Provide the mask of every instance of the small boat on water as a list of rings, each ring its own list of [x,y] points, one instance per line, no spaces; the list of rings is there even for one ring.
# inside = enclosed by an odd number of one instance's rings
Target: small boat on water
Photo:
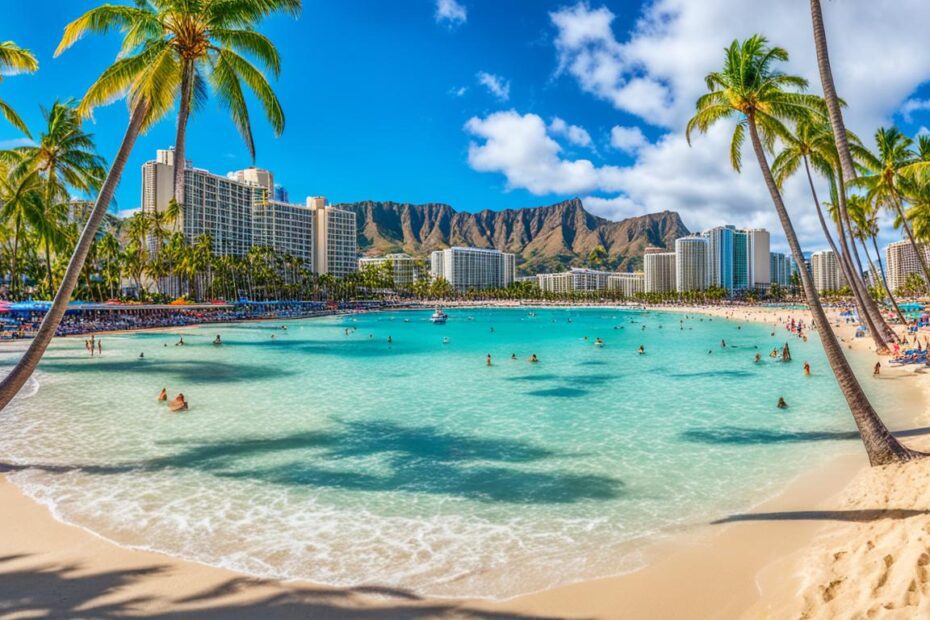
[[[443,324],[447,322],[448,317],[441,308],[437,308],[430,318],[430,321],[436,324]]]

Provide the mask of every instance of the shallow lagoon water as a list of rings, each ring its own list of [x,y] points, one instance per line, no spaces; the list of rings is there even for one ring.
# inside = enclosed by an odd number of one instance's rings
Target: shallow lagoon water
[[[60,517],[120,543],[151,549],[259,575],[303,579],[335,585],[381,584],[424,594],[501,597],[635,568],[642,543],[668,532],[746,510],[819,461],[856,448],[854,428],[815,336],[805,343],[769,326],[665,313],[605,309],[469,310],[451,310],[447,325],[431,325],[428,311],[385,313],[286,322],[209,326],[181,332],[103,335],[104,357],[89,359],[80,339],[57,339],[41,365],[34,384],[0,418],[0,457],[20,467],[9,478]],[[154,397],[162,386],[187,394],[192,410],[172,415]],[[767,353],[789,340],[795,361],[787,365],[770,359]],[[893,382],[865,382],[878,402]],[[800,365],[809,360],[815,375],[805,379]],[[16,354],[3,351],[0,364],[12,365]],[[779,395],[789,400],[788,411],[774,407]],[[210,345],[218,332],[226,345]],[[182,332],[186,346],[173,346]]]

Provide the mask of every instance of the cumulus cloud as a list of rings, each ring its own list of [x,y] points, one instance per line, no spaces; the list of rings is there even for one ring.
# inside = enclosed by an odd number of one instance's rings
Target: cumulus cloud
[[[642,131],[638,126],[627,127],[619,126],[614,126],[611,130],[610,141],[612,147],[629,154],[634,154],[649,143]]]
[[[559,117],[555,117],[551,122],[549,126],[549,131],[553,134],[563,137],[570,143],[577,146],[586,147],[591,147],[593,143],[591,136],[585,128],[575,125],[569,125],[566,121]]]
[[[510,81],[500,76],[482,71],[475,74],[479,83],[487,88],[489,92],[501,101],[508,101],[510,94]]]
[[[811,92],[821,92],[807,0],[785,0],[775,3],[758,3],[739,0],[656,0],[646,3],[640,13],[616,15],[601,0],[571,5],[551,13],[557,74],[575,83],[579,89],[666,132],[655,144],[639,143],[634,129],[620,132],[618,144],[635,149],[636,163],[624,168],[607,167],[584,204],[608,218],[666,209],[678,211],[692,230],[723,223],[764,226],[773,232],[773,244],[782,246],[781,229],[751,152],[747,151],[743,174],[734,173],[727,158],[731,125],[723,124],[708,135],[696,137],[690,149],[683,138],[683,127],[693,112],[695,99],[705,91],[704,75],[722,65],[722,50],[734,39],[760,32],[790,52],[792,58],[783,69],[808,79]],[[889,123],[894,114],[911,115],[930,107],[930,101],[911,98],[917,86],[930,77],[930,38],[925,35],[925,25],[930,19],[930,4],[924,0],[858,0],[823,3],[834,77],[840,94],[849,104],[844,113],[848,126],[862,136],[871,136],[878,125]],[[813,250],[826,246],[804,182],[799,178],[790,181],[783,192],[806,247]],[[886,241],[898,235],[885,227]]]
[[[455,87],[449,90],[449,94],[456,97],[460,97],[464,96],[467,92],[468,88],[465,86],[461,86],[459,87]]]
[[[467,21],[467,10],[465,6],[456,0],[436,0],[435,19],[437,23],[445,24],[451,27],[459,25]]]

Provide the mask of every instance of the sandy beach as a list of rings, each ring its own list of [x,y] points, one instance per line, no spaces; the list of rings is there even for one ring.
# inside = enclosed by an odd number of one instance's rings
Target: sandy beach
[[[0,483],[0,598],[0,617],[373,617],[571,617],[575,618],[708,617],[861,617],[877,611],[906,618],[926,615],[930,606],[930,484],[930,461],[870,469],[861,449],[798,477],[779,495],[743,514],[723,515],[718,521],[676,533],[644,550],[648,565],[637,572],[564,586],[503,601],[424,599],[414,593],[381,587],[333,588],[308,583],[267,581],[159,554],[121,547],[80,528],[62,523],[3,478]],[[909,445],[930,450],[929,391],[925,376],[915,374],[913,368],[889,368],[884,364],[883,379],[900,383],[896,403],[875,403],[880,413],[895,409],[908,424],[891,425]],[[802,314],[796,310],[727,307],[674,309],[747,321],[774,322]],[[863,382],[871,340],[852,338],[853,327],[841,323],[839,334],[863,360],[857,367]]]

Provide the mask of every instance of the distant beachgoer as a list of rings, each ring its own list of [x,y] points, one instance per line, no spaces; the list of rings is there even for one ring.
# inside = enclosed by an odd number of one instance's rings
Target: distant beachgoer
[[[770,353],[770,357],[774,359],[776,359],[777,358],[779,354],[778,353],[777,348],[773,348],[772,352]]]
[[[642,345],[641,345],[638,350],[639,355],[640,354],[644,354],[645,352],[644,346]]]
[[[140,352],[139,359],[144,359],[144,352]]]
[[[163,347],[165,347],[165,349],[168,345],[167,343],[163,343]]]
[[[271,334],[270,338],[273,340],[275,339],[275,334]]]
[[[162,388],[157,397],[157,401],[166,401],[167,399],[167,395],[166,388]]]
[[[222,345],[221,335],[219,334],[217,334],[213,342],[213,345]]]
[[[179,393],[168,405],[170,411],[175,412],[188,410],[188,404],[183,394],[184,393]]]
[[[803,367],[804,372],[805,376],[810,376],[811,374],[811,369],[809,363],[805,361]]]
[[[783,362],[791,362],[791,357],[790,350],[787,341],[782,350],[781,358]]]
[[[880,362],[876,362],[876,363],[873,369],[873,377],[878,377],[880,376],[881,366]]]
[[[726,343],[724,339],[722,339],[720,344],[721,348],[726,348]]]
[[[757,363],[757,364],[761,362],[761,354],[757,352],[754,359],[755,363]]]
[[[98,340],[97,343],[98,351],[98,355],[102,355],[102,340]]]
[[[529,362],[533,363],[537,363],[539,360],[536,354],[534,353],[530,356]]]
[[[392,344],[393,342],[392,337],[390,336],[388,336],[387,341],[388,344]]]
[[[778,409],[786,409],[788,406],[783,397],[779,397],[777,404]]]
[[[512,353],[511,360],[513,361],[517,361],[518,358],[517,357],[515,353]]]
[[[487,366],[492,366],[492,361],[491,354],[487,354],[486,363]]]

